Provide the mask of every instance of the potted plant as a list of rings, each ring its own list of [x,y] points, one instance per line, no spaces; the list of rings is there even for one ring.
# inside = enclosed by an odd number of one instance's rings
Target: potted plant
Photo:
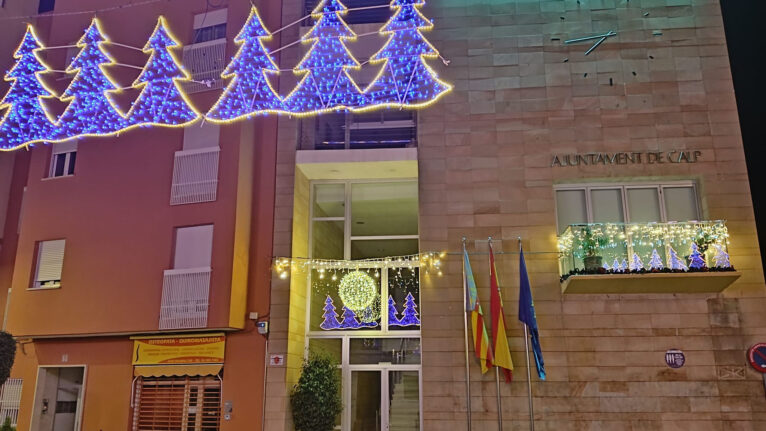
[[[594,234],[590,226],[585,226],[583,232],[581,244],[584,254],[583,260],[586,271],[597,271],[602,267],[603,257],[598,254],[602,246],[606,245],[606,240],[601,234]]]
[[[312,353],[303,365],[301,375],[290,396],[293,420],[296,431],[330,431],[334,429],[336,419],[342,410],[341,389],[341,381],[337,361],[327,354]]]

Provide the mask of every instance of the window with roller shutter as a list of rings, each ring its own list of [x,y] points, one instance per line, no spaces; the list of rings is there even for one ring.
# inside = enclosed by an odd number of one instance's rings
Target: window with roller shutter
[[[38,242],[37,249],[37,257],[34,282],[31,288],[56,288],[60,287],[65,247],[65,239],[44,241]]]

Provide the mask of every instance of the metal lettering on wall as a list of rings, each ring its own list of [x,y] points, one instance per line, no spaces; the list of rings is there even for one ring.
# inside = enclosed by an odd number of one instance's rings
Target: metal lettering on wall
[[[702,152],[697,150],[693,151],[679,150],[673,150],[671,151],[622,152],[610,153],[603,152],[563,154],[553,155],[551,167],[562,167],[596,165],[615,165],[638,164],[656,164],[679,163],[697,163],[701,158]]]

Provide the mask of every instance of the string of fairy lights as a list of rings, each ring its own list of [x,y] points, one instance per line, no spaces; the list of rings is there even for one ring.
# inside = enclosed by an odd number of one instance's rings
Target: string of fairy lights
[[[389,21],[377,32],[388,39],[382,47],[368,62],[380,68],[377,75],[364,89],[350,75],[362,66],[346,45],[358,38],[343,19],[349,9],[338,0],[322,0],[311,14],[315,24],[299,41],[309,47],[304,57],[292,71],[300,80],[287,96],[280,96],[269,79],[281,73],[265,43],[273,38],[254,7],[235,41],[239,48],[221,75],[228,83],[221,96],[205,115],[197,111],[179,83],[192,78],[173,53],[182,46],[170,31],[164,18],[160,17],[154,31],[142,50],[149,58],[131,87],[120,87],[107,71],[110,66],[140,67],[118,63],[104,48],[105,44],[132,47],[112,42],[105,34],[95,17],[76,46],[80,51],[63,72],[75,76],[60,96],[39,77],[54,70],[37,55],[46,48],[30,25],[14,55],[16,63],[4,78],[12,84],[0,105],[5,112],[0,119],[0,150],[13,150],[42,142],[53,143],[89,136],[112,136],[137,127],[182,127],[202,119],[216,123],[227,123],[260,115],[310,116],[339,111],[363,112],[386,108],[423,108],[433,104],[452,89],[451,85],[439,79],[436,72],[425,62],[439,57],[438,51],[421,34],[434,26],[420,11],[425,0],[392,0],[390,6],[393,12]],[[127,112],[123,112],[111,98],[125,89],[141,90]],[[57,99],[68,104],[62,115],[56,116],[49,110],[43,99]]]

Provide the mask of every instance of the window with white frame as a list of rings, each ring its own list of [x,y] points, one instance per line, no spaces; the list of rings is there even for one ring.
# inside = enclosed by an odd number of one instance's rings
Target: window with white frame
[[[226,50],[227,41],[226,37],[228,13],[228,9],[219,9],[199,14],[194,16],[194,36],[191,44],[184,46],[182,62],[191,75],[192,81],[183,81],[182,84],[186,93],[193,93],[223,88],[224,80],[219,78],[227,63]]]
[[[37,255],[35,272],[35,276],[32,288],[57,288],[61,286],[62,272],[65,248],[65,239],[60,240],[40,241],[37,245]]]
[[[15,427],[17,423],[20,406],[23,380],[19,378],[13,378],[7,380],[0,388],[0,424],[3,424],[9,417],[11,426]]]
[[[227,27],[228,9],[217,9],[219,10],[210,11],[200,14],[195,15],[194,20],[194,33],[193,44],[206,42],[219,39],[225,39]]]
[[[679,181],[675,182],[651,183],[628,183],[624,184],[606,183],[559,185],[555,187],[556,209],[558,232],[562,233],[569,225],[591,223],[631,223],[670,222],[674,221],[683,222],[700,219],[700,208],[695,183],[691,181]]]
[[[49,177],[61,177],[74,175],[75,166],[77,155],[77,141],[71,141],[69,142],[60,143],[52,145],[52,154],[49,172]]]

